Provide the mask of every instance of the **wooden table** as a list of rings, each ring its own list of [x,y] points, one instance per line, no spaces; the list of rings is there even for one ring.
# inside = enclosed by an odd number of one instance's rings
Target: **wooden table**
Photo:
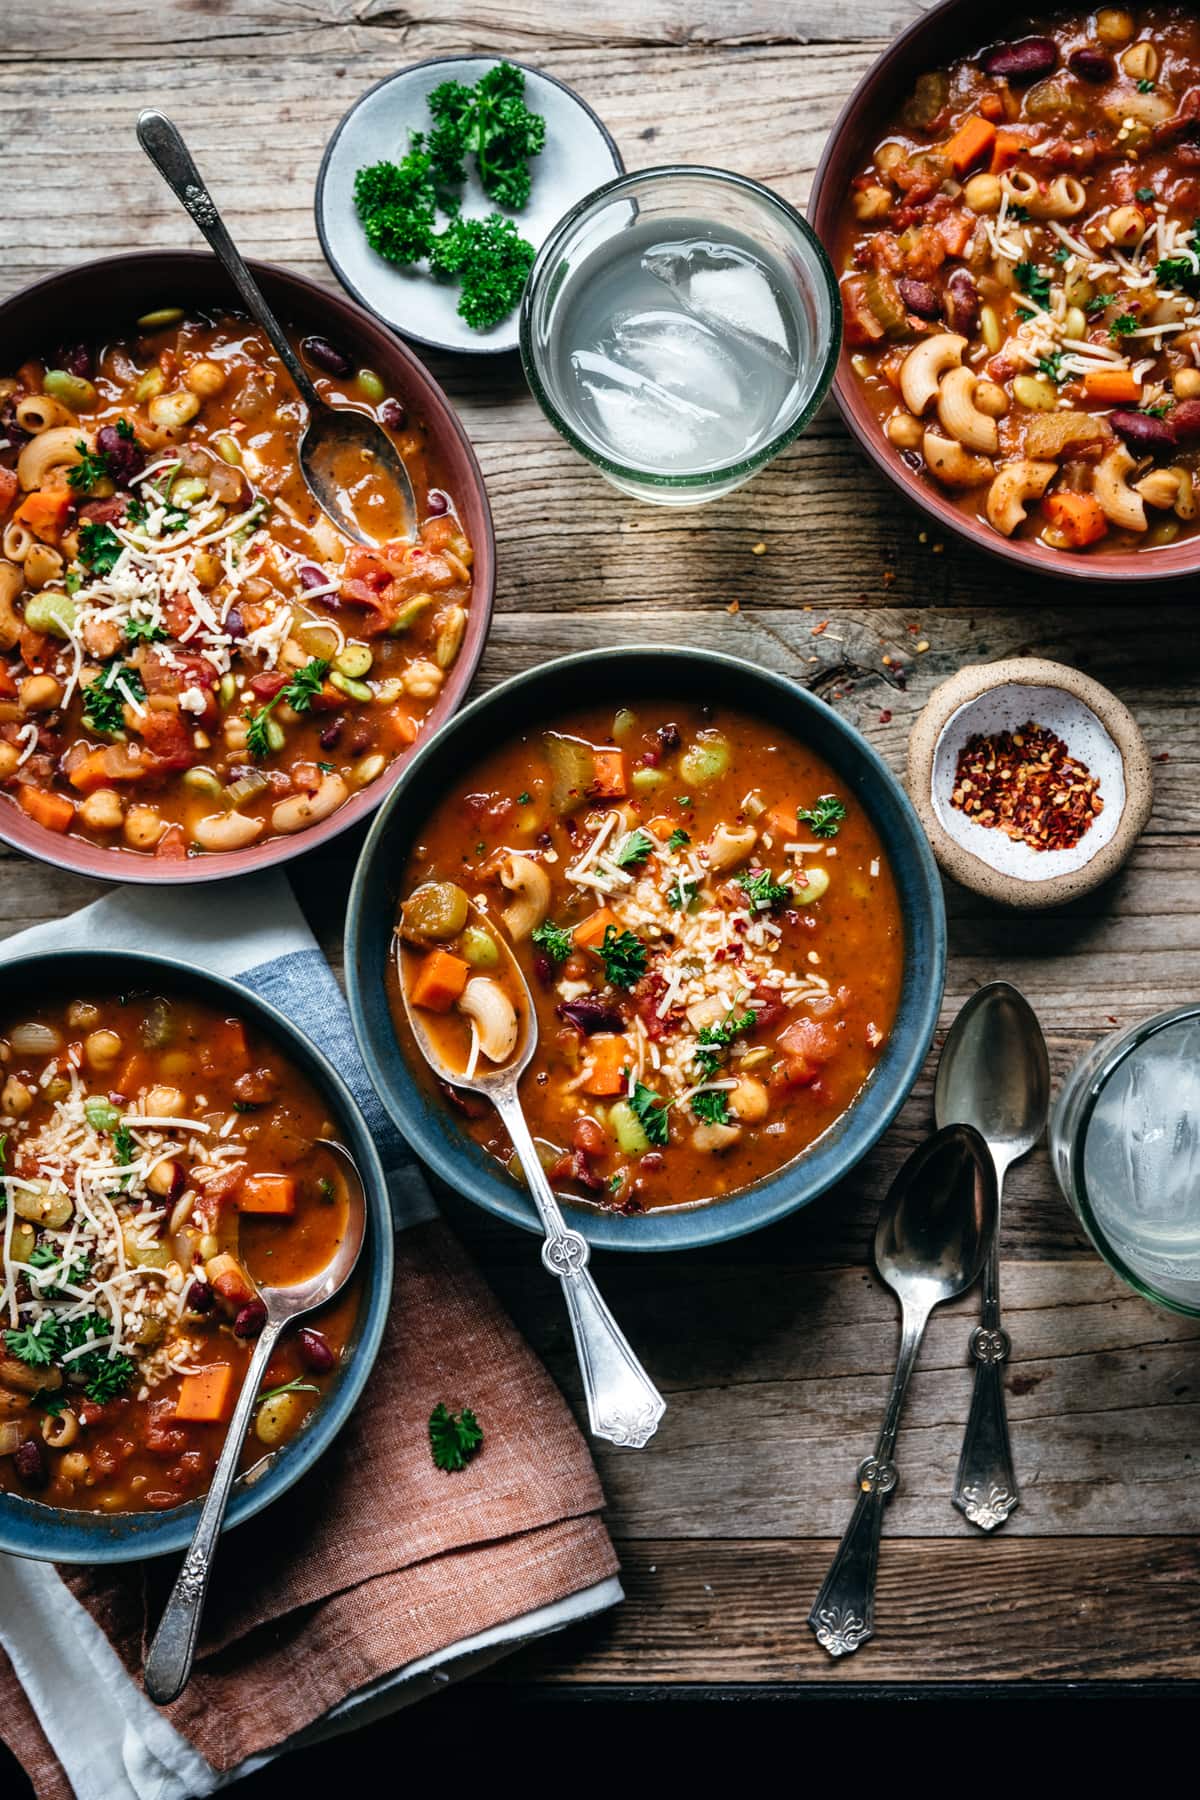
[[[981,1538],[948,1505],[971,1381],[964,1357],[971,1301],[935,1316],[906,1408],[901,1486],[885,1522],[876,1641],[838,1665],[817,1648],[803,1620],[851,1504],[853,1470],[873,1439],[896,1351],[895,1306],[866,1268],[870,1231],[887,1180],[930,1123],[932,1060],[896,1127],[845,1187],[779,1227],[707,1255],[599,1259],[602,1286],[672,1403],[653,1448],[642,1455],[597,1448],[629,1599],[612,1617],[523,1654],[489,1679],[496,1698],[702,1690],[812,1693],[930,1683],[1173,1682],[1200,1673],[1195,1439],[1200,1393],[1200,1329],[1127,1294],[1086,1246],[1040,1152],[1013,1173],[1005,1215],[1003,1287],[1014,1347],[1007,1386],[1023,1505],[998,1538]],[[1158,758],[1154,820],[1124,874],[1104,891],[1047,918],[1018,918],[950,889],[950,966],[942,1026],[979,982],[1002,975],[1020,984],[1043,1018],[1057,1077],[1097,1035],[1195,994],[1200,984],[1200,741],[1192,708],[1198,641],[1192,606],[1164,594],[1056,588],[941,541],[871,472],[830,410],[766,473],[727,500],[684,514],[639,507],[609,488],[545,424],[513,361],[434,360],[478,448],[495,512],[500,558],[497,612],[481,685],[561,651],[622,641],[702,642],[763,663],[816,687],[900,769],[911,724],[934,684],[964,663],[1027,650],[1084,666],[1129,702]],[[7,291],[68,262],[131,247],[192,245],[194,235],[133,141],[138,107],[159,104],[179,120],[243,248],[331,282],[312,229],[312,184],[326,137],[361,90],[410,61],[441,52],[509,52],[572,83],[610,126],[630,167],[696,159],[744,171],[800,204],[837,108],[885,42],[920,10],[908,0],[631,0],[443,0],[428,24],[383,0],[85,0],[62,32],[11,1],[1,84]],[[518,1322],[578,1404],[565,1317],[528,1238],[453,1200],[449,1209]],[[96,898],[95,885],[0,851],[0,930],[11,932]],[[297,866],[297,886],[334,958],[355,841],[343,839],[333,855]]]

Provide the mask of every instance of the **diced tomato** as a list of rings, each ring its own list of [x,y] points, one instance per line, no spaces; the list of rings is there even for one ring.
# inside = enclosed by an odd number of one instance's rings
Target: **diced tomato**
[[[275,670],[263,672],[254,676],[249,683],[250,690],[260,699],[266,701],[273,699],[289,682],[288,672]]]
[[[836,1054],[837,1046],[829,1025],[808,1017],[803,1017],[794,1021],[779,1036],[777,1044],[785,1059],[782,1079],[786,1085],[809,1085],[817,1079],[823,1066]]]
[[[189,768],[196,759],[191,732],[177,712],[148,710],[134,720],[134,727],[155,759],[155,773],[166,773]]]
[[[842,282],[841,288],[844,317],[844,335],[846,343],[853,347],[867,347],[879,343],[884,337],[883,327],[871,309],[867,298],[865,282],[862,277],[854,276]]]
[[[186,859],[188,852],[186,835],[182,826],[178,824],[172,824],[159,840],[154,850],[155,859],[177,860]]]

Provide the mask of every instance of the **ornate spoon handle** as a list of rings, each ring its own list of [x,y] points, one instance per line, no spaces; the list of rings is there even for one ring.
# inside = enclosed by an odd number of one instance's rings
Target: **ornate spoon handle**
[[[969,1350],[975,1364],[973,1394],[953,1492],[953,1503],[971,1523],[988,1532],[1003,1524],[1020,1502],[1012,1458],[1002,1371],[1010,1349],[1010,1339],[1000,1323],[998,1247],[997,1236],[993,1240],[985,1268],[981,1322],[972,1333]]]
[[[582,1235],[569,1228],[543,1169],[515,1092],[494,1096],[537,1207],[545,1235],[541,1258],[548,1271],[559,1279],[566,1302],[585,1392],[592,1434],[622,1446],[642,1449],[653,1435],[667,1407],[599,1293],[588,1269],[590,1249]]]
[[[177,127],[166,115],[154,109],[146,109],[138,116],[137,131],[139,142],[165,181],[211,247],[237,289],[249,312],[267,335],[311,411],[320,408],[323,404],[279,323],[233,241]]]
[[[904,1310],[901,1343],[891,1394],[875,1452],[860,1464],[857,1475],[859,1494],[851,1518],[827,1576],[813,1604],[808,1621],[820,1645],[834,1658],[852,1653],[873,1635],[875,1587],[884,1504],[898,1484],[898,1474],[892,1457],[904,1395],[929,1314]]]
[[[249,1420],[270,1355],[282,1325],[269,1320],[257,1341],[206,1499],[191,1543],[159,1623],[144,1666],[145,1690],[152,1701],[163,1706],[179,1696],[190,1676],[215,1551]]]

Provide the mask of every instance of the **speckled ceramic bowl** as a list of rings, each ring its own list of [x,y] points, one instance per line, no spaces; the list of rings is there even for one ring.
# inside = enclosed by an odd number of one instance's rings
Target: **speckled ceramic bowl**
[[[266,264],[250,265],[268,301],[284,322],[342,343],[365,365],[373,367],[414,416],[426,420],[446,470],[446,482],[475,551],[473,595],[463,647],[422,730],[432,731],[456,710],[474,677],[490,625],[496,551],[490,511],[481,473],[468,439],[444,394],[411,351],[361,308],[300,275]],[[171,304],[211,309],[237,305],[235,291],[214,257],[204,250],[133,253],[84,263],[38,281],[0,305],[0,341],[5,351],[5,370],[50,345],[127,329],[135,318],[152,306]],[[305,831],[223,854],[161,859],[54,833],[35,823],[9,799],[0,800],[0,839],[51,864],[96,878],[157,885],[221,880],[288,861],[326,843],[374,811],[412,753],[404,751],[377,782],[357,792],[336,814]]]
[[[1139,727],[1124,704],[1096,681],[1067,666],[1036,658],[1014,658],[968,667],[937,688],[916,723],[909,741],[908,790],[941,866],[955,881],[1005,905],[1042,909],[1076,898],[1110,878],[1123,863],[1147,824],[1152,804],[1151,760]],[[1103,810],[1076,845],[1064,850],[1039,850],[977,822],[951,803],[959,754],[970,738],[1014,730],[1029,722],[1048,728],[1065,743],[1072,757],[1098,778]]]
[[[356,1277],[360,1285],[359,1311],[341,1370],[309,1422],[281,1450],[268,1455],[236,1483],[225,1523],[226,1530],[257,1514],[287,1491],[322,1455],[347,1420],[366,1383],[380,1345],[390,1303],[393,1278],[393,1228],[385,1178],[368,1128],[348,1088],[322,1053],[278,1009],[239,984],[174,959],[116,950],[103,952],[57,950],[13,959],[3,965],[4,1005],[10,1014],[25,992],[43,1001],[48,990],[69,994],[76,986],[153,987],[184,993],[243,1015],[275,1042],[326,1099],[341,1138],[353,1156],[363,1178],[369,1225]],[[0,1496],[0,1551],[36,1559],[74,1563],[117,1563],[182,1552],[191,1540],[201,1504],[199,1499],[165,1511],[108,1514],[74,1511],[3,1492]]]
[[[941,886],[926,838],[897,781],[865,739],[825,703],[785,677],[728,656],[692,648],[627,646],[562,658],[513,678],[471,704],[409,763],[366,840],[346,913],[346,977],[354,1029],[370,1076],[400,1130],[440,1178],[488,1210],[531,1231],[539,1229],[531,1201],[463,1130],[448,1105],[417,1077],[397,1042],[385,987],[401,878],[412,845],[436,805],[496,743],[562,710],[572,695],[611,696],[613,708],[646,696],[668,701],[673,697],[734,706],[793,736],[825,757],[869,813],[881,837],[896,878],[906,938],[905,970],[897,1021],[874,1071],[857,1098],[816,1143],[778,1172],[720,1201],[629,1216],[572,1207],[571,1219],[593,1244],[608,1249],[655,1251],[693,1248],[731,1239],[778,1220],[826,1192],[863,1158],[892,1120],[919,1074],[936,1024],[944,980],[945,924]]]

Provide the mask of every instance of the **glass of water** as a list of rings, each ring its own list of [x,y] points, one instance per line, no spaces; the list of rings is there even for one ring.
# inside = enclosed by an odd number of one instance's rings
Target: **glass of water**
[[[1166,1011],[1125,1032],[1102,1039],[1072,1070],[1056,1100],[1050,1122],[1050,1150],[1058,1182],[1099,1253],[1143,1297],[1177,1312],[1200,1317],[1200,1003]]]
[[[568,441],[623,491],[662,505],[693,505],[723,495],[743,483],[805,428],[828,391],[840,347],[841,309],[836,279],[825,252],[802,216],[772,191],[736,174],[709,168],[663,167],[621,177],[582,200],[549,234],[530,273],[521,312],[521,352],[528,382],[549,419]]]

